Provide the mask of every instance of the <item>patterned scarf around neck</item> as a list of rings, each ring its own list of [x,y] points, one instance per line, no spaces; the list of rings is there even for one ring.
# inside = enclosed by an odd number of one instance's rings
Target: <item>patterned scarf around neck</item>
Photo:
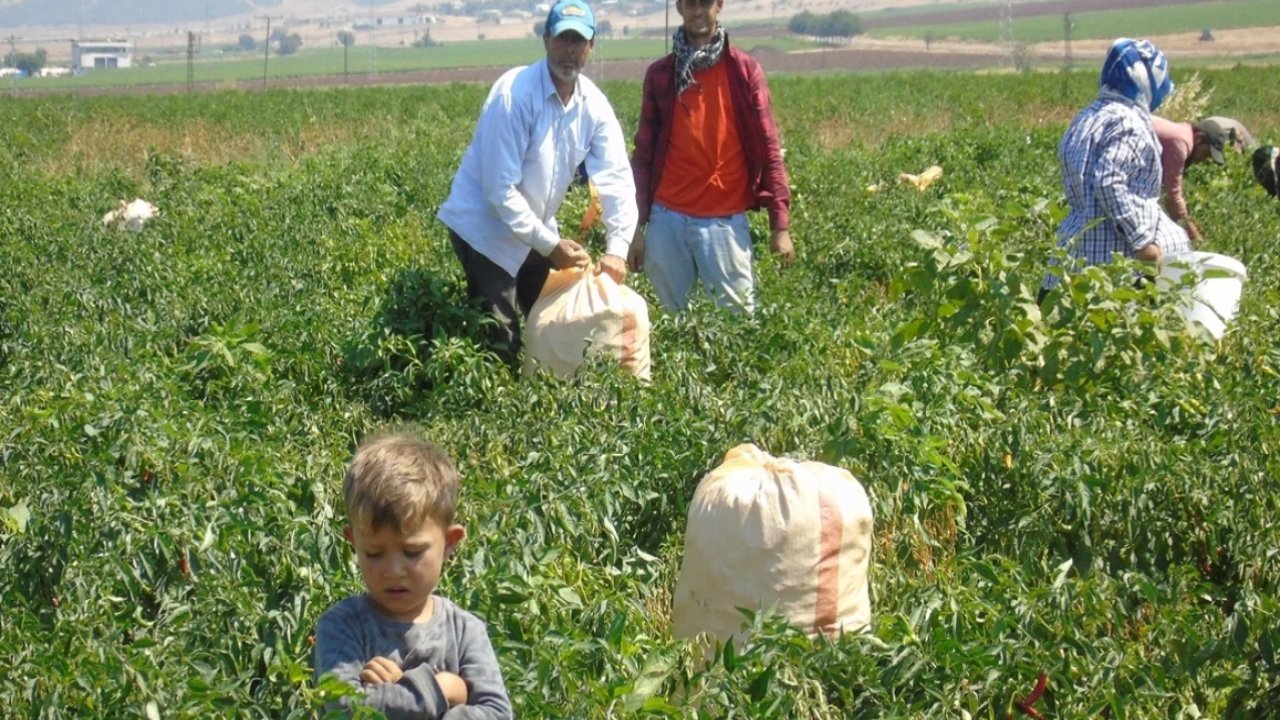
[[[696,48],[690,44],[683,27],[678,28],[674,35],[675,70],[677,98],[689,87],[696,84],[692,73],[710,68],[720,60],[727,42],[727,34],[723,27],[718,25],[711,42],[701,48]]]

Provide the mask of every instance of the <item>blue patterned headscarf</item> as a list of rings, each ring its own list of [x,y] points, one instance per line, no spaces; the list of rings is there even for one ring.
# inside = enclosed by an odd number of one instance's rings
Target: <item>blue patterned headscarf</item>
[[[1100,94],[1124,97],[1151,112],[1155,111],[1175,87],[1168,73],[1168,63],[1164,54],[1148,41],[1125,38],[1120,38],[1113,44],[1101,71],[1100,82]]]

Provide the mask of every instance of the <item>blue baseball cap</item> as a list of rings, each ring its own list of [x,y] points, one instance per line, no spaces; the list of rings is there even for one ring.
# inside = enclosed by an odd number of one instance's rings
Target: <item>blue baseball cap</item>
[[[588,40],[593,39],[595,28],[595,21],[593,12],[587,4],[581,0],[561,0],[553,5],[549,13],[545,27],[545,32],[554,38],[567,31],[574,31]]]

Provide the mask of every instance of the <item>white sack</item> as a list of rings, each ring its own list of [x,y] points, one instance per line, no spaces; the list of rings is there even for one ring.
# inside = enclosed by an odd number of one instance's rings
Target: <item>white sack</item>
[[[528,318],[525,343],[525,372],[532,374],[540,366],[563,378],[571,378],[583,362],[588,348],[612,354],[630,374],[644,380],[650,379],[649,322],[647,304],[641,296],[630,288],[616,283],[609,275],[588,269],[552,270]]]
[[[706,631],[722,642],[742,639],[745,619],[738,607],[758,612],[772,610],[811,635],[869,630],[871,615],[868,574],[873,536],[873,515],[865,489],[847,470],[817,462],[803,462],[773,457],[748,443],[729,450],[722,464],[700,480],[689,510],[684,554],[673,598],[674,636],[690,638]]]
[[[1188,272],[1196,272],[1199,281],[1191,288],[1190,295],[1180,306],[1180,310],[1186,321],[1198,323],[1207,329],[1213,338],[1220,339],[1237,313],[1247,272],[1245,266],[1238,260],[1229,256],[1205,252],[1168,253],[1161,261],[1160,273],[1156,278],[1157,286],[1164,290],[1180,287],[1182,276]]]
[[[137,199],[127,204],[122,199],[118,208],[105,214],[102,219],[103,225],[108,228],[120,229],[124,228],[138,233],[151,218],[159,215],[159,210],[152,204],[142,199]]]

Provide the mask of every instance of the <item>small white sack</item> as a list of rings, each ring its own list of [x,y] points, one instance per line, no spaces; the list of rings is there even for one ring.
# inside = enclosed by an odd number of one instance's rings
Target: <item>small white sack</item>
[[[539,366],[562,378],[571,378],[582,364],[588,349],[611,353],[630,374],[646,381],[650,379],[649,321],[647,302],[631,288],[618,284],[606,273],[597,274],[591,269],[552,270],[527,320],[524,367],[527,374],[533,374]]]
[[[1180,284],[1182,275],[1189,271],[1195,271],[1199,276],[1197,283],[1192,287],[1188,301],[1179,309],[1186,320],[1200,324],[1217,340],[1224,335],[1227,325],[1235,318],[1247,273],[1245,266],[1234,258],[1224,255],[1205,252],[1187,252],[1167,255],[1162,261],[1156,285],[1166,291]]]
[[[151,218],[159,215],[159,210],[152,204],[142,199],[137,199],[127,204],[122,199],[118,208],[105,214],[102,219],[103,225],[108,228],[113,228],[118,230],[122,228],[138,233]]]
[[[720,641],[743,640],[745,617],[738,609],[775,612],[810,634],[867,631],[872,617],[868,576],[873,535],[873,515],[865,489],[847,470],[817,462],[803,462],[774,457],[747,443],[729,450],[722,464],[700,480],[689,509],[684,555],[673,597],[674,635],[683,639],[707,632]]]

